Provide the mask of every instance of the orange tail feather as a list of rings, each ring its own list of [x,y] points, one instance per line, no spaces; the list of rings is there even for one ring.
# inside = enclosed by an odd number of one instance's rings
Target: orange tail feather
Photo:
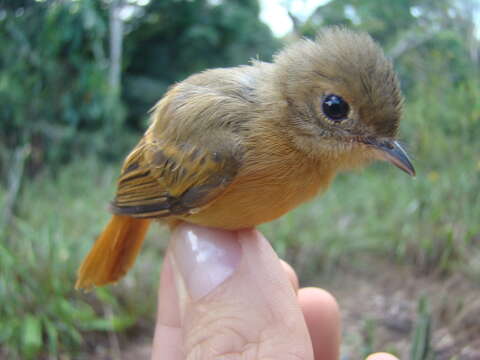
[[[114,215],[95,243],[79,269],[77,281],[75,287],[78,289],[87,289],[95,286],[99,286],[114,282],[120,279],[129,269],[133,264],[142,244],[150,223],[149,219],[138,219],[126,216]]]

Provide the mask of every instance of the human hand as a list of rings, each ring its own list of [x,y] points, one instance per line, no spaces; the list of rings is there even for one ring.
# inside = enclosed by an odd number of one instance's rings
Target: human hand
[[[175,229],[164,263],[161,275],[157,321],[153,346],[152,359],[185,360],[235,359],[256,360],[262,359],[327,360],[338,359],[340,343],[340,316],[337,302],[330,294],[320,288],[308,288],[298,289],[298,280],[294,271],[289,265],[279,259],[265,238],[255,230],[228,231],[213,229],[187,224],[183,224]],[[369,360],[396,360],[393,356],[386,354],[370,355]]]

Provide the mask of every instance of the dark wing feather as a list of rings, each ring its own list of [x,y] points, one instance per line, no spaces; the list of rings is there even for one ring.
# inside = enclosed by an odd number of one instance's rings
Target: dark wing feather
[[[151,133],[147,132],[145,136],[125,161],[118,184],[117,194],[111,206],[113,213],[127,215],[140,218],[151,218],[194,213],[218,196],[233,180],[238,170],[240,163],[240,154],[234,142],[229,140],[228,136],[221,138],[221,146],[216,146],[214,140],[201,145],[190,143],[174,144],[170,141],[153,140]],[[210,134],[212,139],[218,138],[214,134]]]

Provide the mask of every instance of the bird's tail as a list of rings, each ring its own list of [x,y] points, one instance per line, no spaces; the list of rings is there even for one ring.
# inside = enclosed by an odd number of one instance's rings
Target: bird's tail
[[[134,218],[127,216],[113,215],[110,221],[98,238],[87,256],[84,260],[78,271],[78,277],[75,287],[78,289],[88,289],[94,286],[100,286],[117,281],[126,273],[133,264],[142,244],[151,220]]]

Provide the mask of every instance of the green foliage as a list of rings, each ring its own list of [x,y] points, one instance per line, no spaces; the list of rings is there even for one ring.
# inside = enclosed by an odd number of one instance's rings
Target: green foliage
[[[438,20],[438,15],[443,16],[446,9],[452,7],[453,3],[447,0],[403,0],[391,2],[387,2],[380,0],[336,0],[319,7],[310,18],[308,28],[332,25],[343,25],[351,27],[358,27],[369,33],[384,45],[387,45],[406,30],[412,27],[424,28],[430,26],[432,22]]]
[[[59,175],[45,174],[43,178],[27,184],[20,203],[14,229],[8,235],[2,234],[0,244],[0,316],[2,323],[0,330],[0,357],[28,359],[35,359],[47,354],[54,356],[88,349],[88,339],[83,335],[94,332],[121,332],[135,324],[139,316],[154,313],[155,293],[158,271],[154,251],[150,250],[145,261],[149,267],[139,265],[131,277],[139,284],[139,276],[150,279],[146,287],[136,286],[133,293],[128,290],[128,278],[121,286],[97,289],[92,293],[84,294],[74,290],[75,274],[79,264],[107,219],[108,213],[105,208],[112,194],[116,170],[104,167],[100,162],[89,159],[84,159],[78,163],[63,169]],[[150,303],[138,303],[140,291],[151,294]],[[3,192],[0,186],[0,202],[3,197]]]
[[[185,78],[191,74],[210,68],[231,66],[248,63],[251,58],[258,58],[268,61],[281,44],[273,38],[269,28],[258,19],[259,7],[257,0],[241,1],[221,1],[217,3],[206,0],[185,1],[164,0],[160,1],[152,1],[138,21],[132,21],[133,30],[125,37],[127,65],[125,71],[123,91],[125,99],[128,103],[129,124],[143,130],[146,113],[157,101],[170,85]]]
[[[109,85],[108,32],[107,10],[110,3],[92,0],[71,1],[19,2],[16,6],[0,4],[0,41],[3,45],[0,55],[0,101],[3,105],[0,111],[0,141],[9,149],[18,147],[26,143],[32,144],[34,169],[47,164],[51,166],[69,161],[74,153],[93,152],[107,158],[117,157],[124,153],[133,142],[125,130],[124,117],[128,115],[128,126],[135,131],[143,130],[148,111],[171,84],[195,72],[208,68],[246,63],[250,58],[257,57],[268,60],[279,45],[266,25],[258,20],[259,7],[257,1],[228,1],[215,5],[206,0],[186,1],[152,1],[148,7],[139,10],[139,14],[128,21],[124,42],[125,51],[123,58],[125,63],[123,100]],[[8,165],[0,163],[0,170]]]
[[[0,101],[2,105],[0,112],[0,142],[13,149],[26,143],[32,144],[34,165],[41,166],[47,161],[51,164],[71,160],[71,154],[89,149],[98,153],[109,154],[119,150],[118,130],[122,122],[122,106],[109,87],[107,82],[108,64],[105,47],[108,25],[98,1],[85,0],[77,2],[66,1],[50,2],[35,2],[15,10],[1,9],[0,26],[0,41],[2,45],[0,56]]]
[[[430,312],[428,308],[428,301],[424,298],[420,298],[418,305],[417,318],[417,322],[413,333],[412,340],[412,344],[410,356],[410,359],[415,360],[434,360],[434,355],[433,350],[431,344],[431,330],[432,332],[431,316]]]
[[[430,82],[431,77],[439,74],[437,67],[442,63],[443,71],[439,73],[449,77],[453,84],[458,84],[475,74],[479,77],[478,68],[478,61],[472,61],[478,48],[472,47],[475,28],[473,14],[475,2],[471,0],[454,1],[448,0],[409,0],[393,1],[371,0],[336,0],[328,2],[317,9],[299,29],[301,34],[311,37],[323,26],[336,25],[341,25],[368,32],[378,41],[395,62],[395,67],[400,76],[404,90],[409,94],[413,91],[420,82]]]

